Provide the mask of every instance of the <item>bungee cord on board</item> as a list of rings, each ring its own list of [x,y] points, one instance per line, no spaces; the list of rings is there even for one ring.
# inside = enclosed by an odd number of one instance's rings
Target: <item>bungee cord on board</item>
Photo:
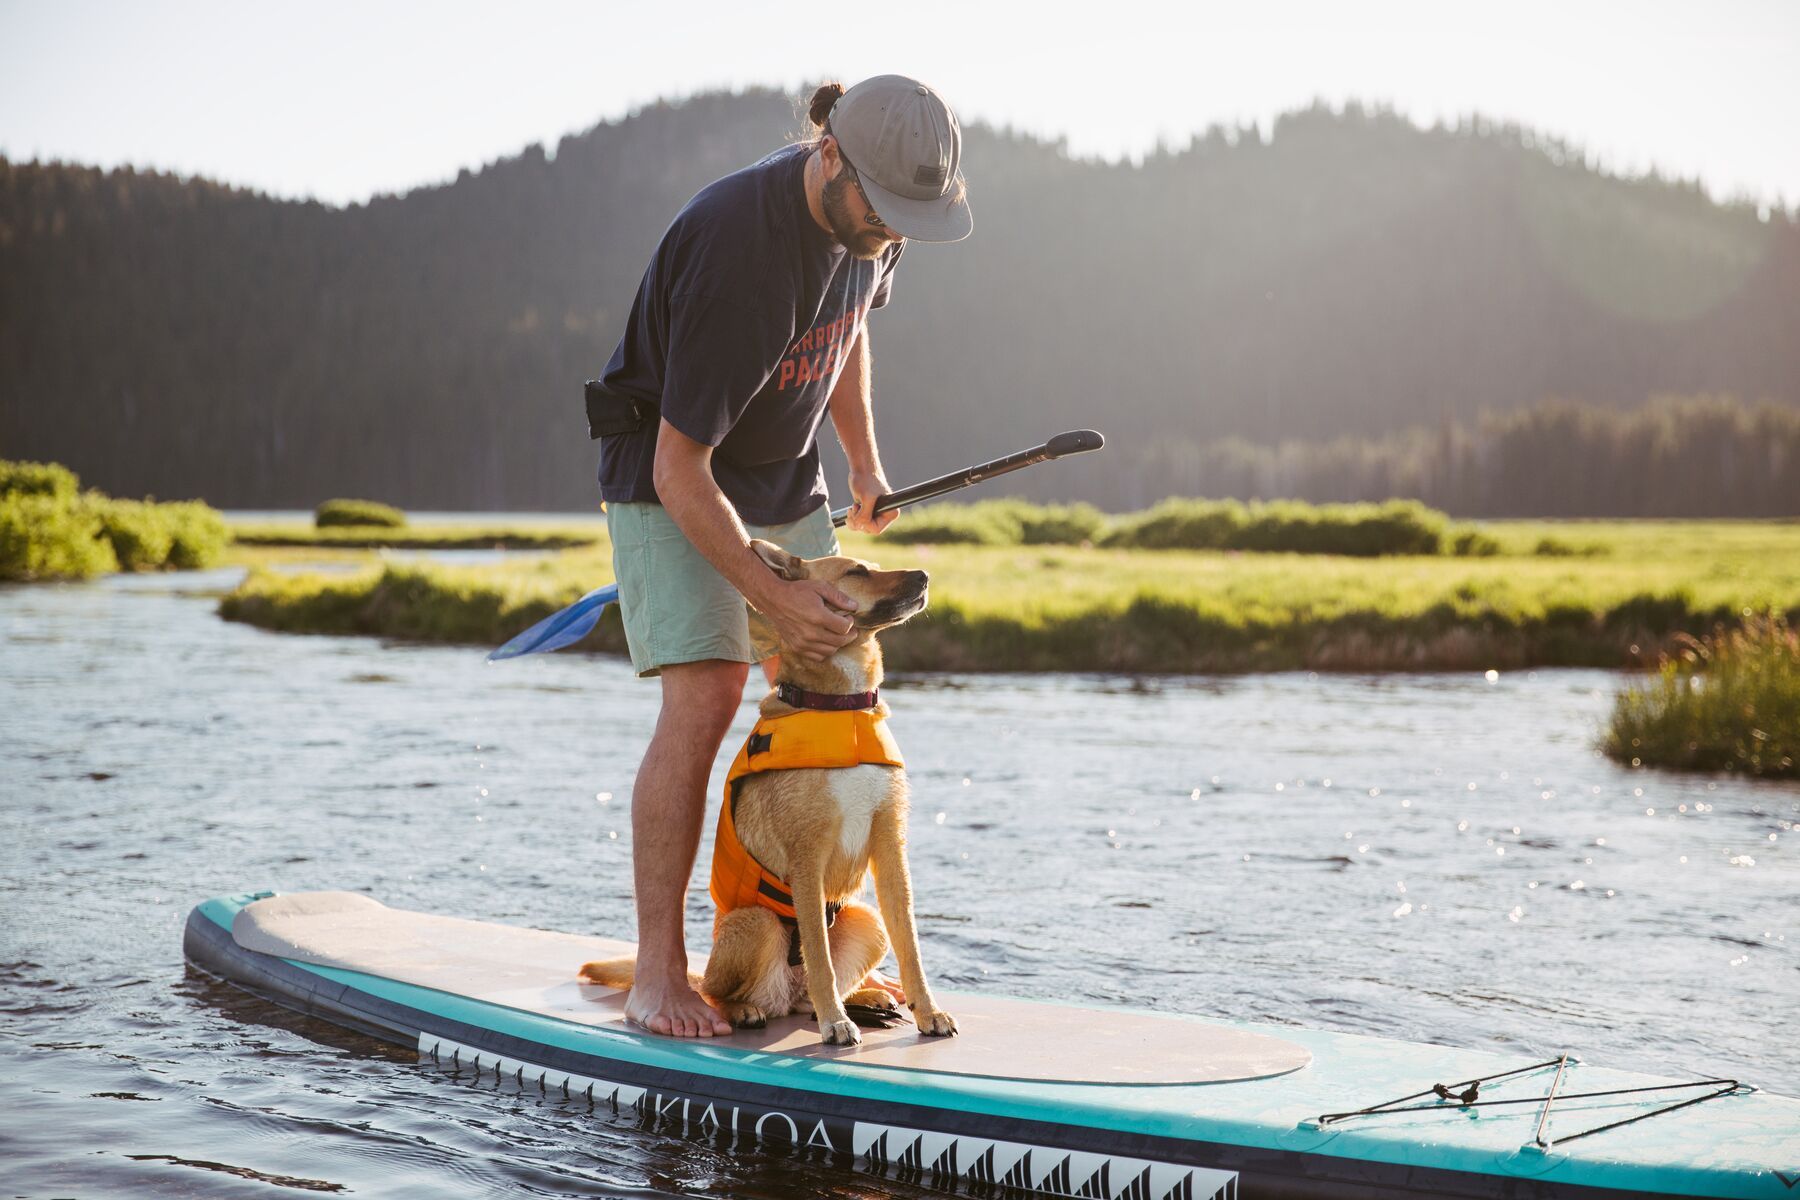
[[[1568,1067],[1581,1061],[1565,1054],[1544,1062],[1450,1084],[1436,1083],[1425,1090],[1351,1111],[1325,1113],[1302,1123],[1302,1127],[1319,1130],[1350,1119],[1408,1112],[1461,1112],[1477,1108],[1542,1104],[1533,1140],[1522,1148],[1530,1151],[1547,1152],[1553,1147],[1724,1096],[1755,1092],[1755,1088],[1733,1079],[1705,1079],[1688,1082],[1577,1092],[1558,1092]],[[1710,1086],[1716,1090],[1666,1106],[1553,1139],[1547,1136],[1551,1108],[1557,1101],[1591,1099],[1685,1090]],[[1542,1096],[1480,1100],[1482,1085],[1552,1068],[1557,1069],[1548,1092]],[[1437,1102],[1416,1104],[1410,1102],[1436,1096]]]

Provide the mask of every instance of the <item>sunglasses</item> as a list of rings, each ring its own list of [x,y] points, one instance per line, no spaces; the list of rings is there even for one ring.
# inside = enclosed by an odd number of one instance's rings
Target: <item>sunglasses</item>
[[[860,181],[859,174],[843,151],[840,139],[837,144],[840,158],[867,211],[863,219],[866,224],[877,227],[885,227],[886,223],[877,215]],[[825,132],[830,135],[831,131],[827,125]]]

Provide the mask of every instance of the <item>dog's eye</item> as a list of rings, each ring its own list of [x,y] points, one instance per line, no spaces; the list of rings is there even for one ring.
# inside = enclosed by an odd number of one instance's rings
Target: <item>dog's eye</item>
[[[848,570],[844,573],[846,577],[867,577],[871,574],[867,568],[859,565]]]

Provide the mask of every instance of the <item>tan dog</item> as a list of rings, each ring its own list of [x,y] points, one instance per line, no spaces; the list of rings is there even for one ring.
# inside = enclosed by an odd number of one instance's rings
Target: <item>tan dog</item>
[[[758,746],[755,735],[734,766],[735,797],[722,815],[720,845],[728,845],[727,830],[748,854],[748,871],[761,873],[763,896],[787,890],[792,907],[761,900],[720,911],[715,923],[713,951],[696,987],[734,1026],[754,1028],[793,1012],[815,1012],[826,1044],[852,1044],[862,1041],[845,1003],[894,1012],[894,999],[884,990],[857,986],[886,956],[891,934],[905,994],[921,1033],[954,1035],[955,1020],[937,1007],[927,984],[918,947],[905,842],[909,790],[896,748],[885,742],[896,765],[865,759],[854,766],[772,768],[736,775]],[[783,696],[811,709],[868,692],[875,705],[858,713],[863,744],[889,710],[874,694],[882,679],[882,658],[875,636],[926,608],[928,576],[922,571],[880,571],[874,564],[843,557],[803,560],[759,539],[751,547],[782,578],[826,580],[858,601],[854,639],[823,664],[807,664],[783,647],[776,687],[760,704],[764,722],[803,712]],[[621,989],[632,986],[633,958],[585,963],[579,974],[587,980]],[[723,849],[715,852],[714,897],[732,889],[731,864],[720,865]],[[881,915],[855,898],[872,868]],[[802,966],[790,966],[790,937],[796,932]]]

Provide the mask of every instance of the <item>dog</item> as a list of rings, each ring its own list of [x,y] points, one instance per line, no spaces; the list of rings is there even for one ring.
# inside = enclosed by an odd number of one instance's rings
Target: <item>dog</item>
[[[893,946],[907,1003],[921,1034],[956,1035],[956,1020],[936,1004],[923,969],[916,931],[905,839],[909,801],[904,766],[884,722],[890,711],[877,695],[884,668],[876,635],[917,615],[928,605],[928,575],[923,571],[881,571],[877,564],[840,556],[803,560],[763,540],[752,540],[754,552],[784,580],[826,580],[858,601],[853,640],[822,664],[810,664],[783,649],[775,685],[761,703],[760,720],[732,767],[716,838],[711,890],[717,908],[712,954],[694,986],[736,1028],[762,1028],[769,1019],[800,1011],[815,1013],[825,1045],[855,1045],[863,1039],[846,1006],[873,1011],[874,1020],[897,1016],[896,1001],[885,989],[858,986]],[[587,962],[578,974],[589,982],[629,989],[634,975],[634,958]],[[872,869],[880,915],[857,896]]]

